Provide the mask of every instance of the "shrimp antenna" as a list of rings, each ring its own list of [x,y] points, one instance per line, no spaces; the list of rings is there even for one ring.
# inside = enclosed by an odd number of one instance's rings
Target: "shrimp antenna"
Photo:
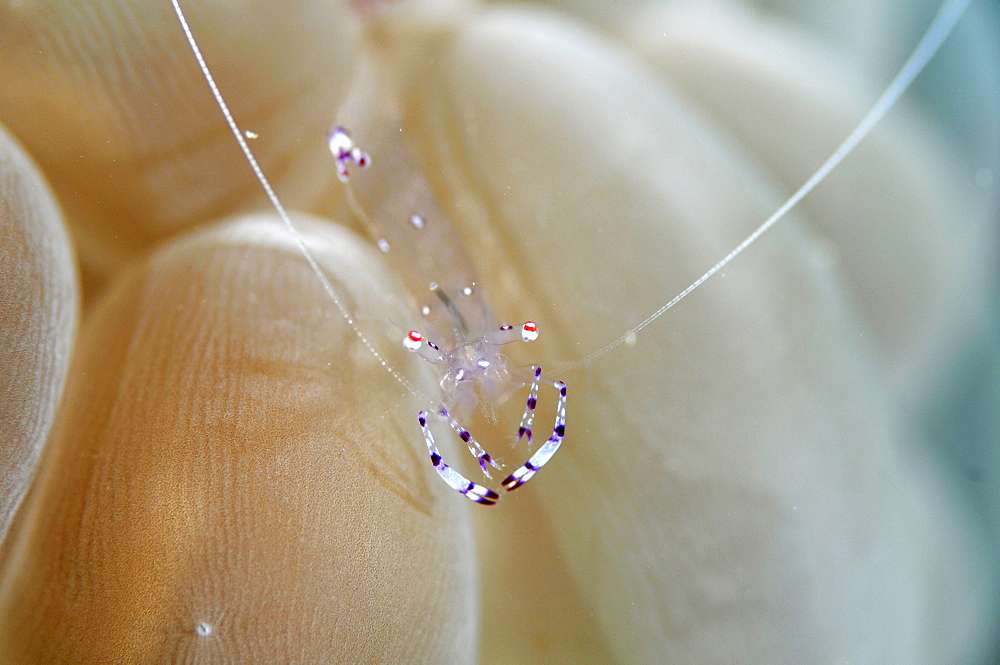
[[[200,48],[196,42],[185,15],[177,0],[171,0],[174,10],[201,71],[231,131],[256,177],[270,202],[290,233],[301,253],[320,282],[328,297],[334,304],[345,321],[365,347],[385,370],[408,391],[415,396],[421,395],[407,379],[394,369],[385,357],[359,328],[352,314],[343,303],[332,284],[322,270],[290,216],[269,182],[239,128],[207,65]]]
[[[941,47],[969,5],[970,0],[945,0],[924,35],[885,90],[868,112],[831,155],[801,187],[796,191],[768,218],[728,254],[672,299],[641,322],[616,339],[597,350],[578,360],[559,367],[557,372],[562,372],[579,366],[624,344],[699,287],[756,241],[828,176],[869,134],[877,123],[885,116]]]

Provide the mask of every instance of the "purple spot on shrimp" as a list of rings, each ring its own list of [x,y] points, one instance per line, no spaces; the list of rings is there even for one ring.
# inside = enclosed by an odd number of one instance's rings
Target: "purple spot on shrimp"
[[[441,464],[442,460],[441,456],[437,453],[433,453],[429,456],[434,467],[438,467]]]
[[[565,435],[565,426],[561,424],[557,425],[554,429],[555,434],[560,438],[564,437]]]
[[[424,415],[420,414],[418,417],[418,421],[421,427],[425,427],[426,425],[426,419]]]
[[[439,412],[442,416],[447,417],[445,418],[450,417],[450,415],[447,409],[443,407],[442,407]]]
[[[526,406],[530,410],[534,410],[537,404],[537,400],[534,396],[530,396],[527,400]]]
[[[565,384],[561,384],[560,391],[560,396],[565,397],[567,393],[567,389]]]
[[[463,441],[467,443],[471,438],[470,434],[466,429],[461,429],[458,433],[460,437]]]
[[[542,372],[542,368],[540,366],[536,366],[535,370],[534,375],[536,379],[540,378]]]

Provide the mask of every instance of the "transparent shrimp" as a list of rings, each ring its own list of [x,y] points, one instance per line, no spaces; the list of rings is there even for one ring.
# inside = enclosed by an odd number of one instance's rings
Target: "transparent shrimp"
[[[368,225],[378,244],[396,270],[403,275],[421,309],[427,332],[412,330],[401,340],[404,346],[442,369],[442,403],[434,412],[420,411],[418,418],[430,459],[439,476],[452,488],[476,502],[491,505],[500,497],[497,493],[462,476],[442,459],[429,426],[429,418],[439,418],[448,424],[477,460],[482,472],[489,478],[489,466],[500,468],[493,458],[452,413],[456,407],[468,413],[473,405],[503,402],[514,390],[530,382],[530,389],[515,440],[532,442],[532,426],[542,374],[541,366],[534,366],[529,373],[510,366],[500,347],[515,341],[532,341],[538,337],[538,326],[531,320],[518,326],[497,324],[483,290],[477,281],[455,228],[436,202],[430,188],[398,134],[401,122],[384,111],[396,107],[385,91],[381,94],[383,112],[359,113],[359,134],[365,135],[363,151],[343,126],[332,127],[327,140],[353,209]],[[508,492],[521,486],[555,455],[565,435],[567,387],[563,382],[551,383],[558,396],[552,435],[528,460],[504,479],[502,485]],[[341,116],[351,116],[351,101],[347,103]]]
[[[402,343],[428,361],[446,368],[441,382],[445,401],[435,412],[420,411],[417,418],[434,468],[448,485],[471,500],[488,505],[497,502],[497,492],[467,479],[443,461],[429,427],[429,417],[442,418],[468,446],[484,473],[497,463],[453,416],[447,404],[466,406],[488,399],[504,398],[512,389],[530,383],[526,406],[515,440],[533,441],[531,429],[542,372],[537,365],[524,374],[509,368],[499,346],[519,339],[529,342],[538,331],[531,321],[519,326],[497,326],[456,233],[435,202],[434,195],[398,134],[399,128],[391,99],[381,107],[389,110],[388,119],[366,109],[352,119],[352,129],[365,149],[359,148],[344,128],[334,128],[328,138],[343,181],[350,182],[348,194],[356,213],[367,222],[380,248],[405,276],[425,319],[427,334],[411,330]],[[923,38],[880,98],[834,152],[795,193],[730,252],[659,309],[605,345],[560,369],[578,367],[628,342],[753,244],[807,195],[872,131],[944,42],[968,5],[970,0],[945,0]],[[414,395],[420,394],[387,361],[363,333],[311,255],[255,159],[212,78],[177,0],[170,0],[218,104],[258,180],[338,311],[379,363]],[[501,483],[510,491],[527,482],[559,449],[566,431],[566,385],[558,381],[551,383],[558,395],[553,435]],[[372,161],[381,161],[392,177],[355,177]]]
[[[430,189],[412,162],[402,142],[386,140],[389,123],[371,123],[371,136],[394,177],[369,178],[364,185],[348,189],[355,212],[369,223],[382,250],[388,252],[394,243],[401,251],[395,253],[395,264],[424,273],[450,276],[443,286],[437,282],[423,282],[440,303],[422,305],[422,312],[434,331],[442,331],[451,326],[451,345],[442,348],[432,342],[425,344],[421,334],[412,330],[402,342],[430,362],[448,367],[441,383],[445,396],[462,407],[488,397],[504,397],[512,390],[530,381],[531,387],[515,441],[532,439],[530,428],[538,396],[542,368],[534,366],[529,374],[510,370],[499,346],[518,340],[533,341],[538,335],[537,324],[529,321],[519,327],[495,325],[486,301],[472,276],[470,264],[447,221],[434,202]],[[350,328],[379,363],[412,394],[419,395],[410,382],[393,368],[360,328],[330,282],[320,268],[259,165],[216,84],[178,1],[170,0],[195,57],[223,115],[260,184],[326,292]],[[565,436],[567,386],[558,380],[552,384],[558,395],[553,433],[547,441],[501,483],[508,492],[521,486],[555,455]],[[499,494],[466,478],[442,460],[428,425],[428,412],[420,411],[418,418],[434,469],[448,485],[471,500],[487,505],[496,504]],[[366,168],[371,158],[354,144],[345,130],[334,127],[327,138],[342,181],[348,183],[350,167]],[[489,477],[488,466],[500,467],[442,403],[434,414],[447,422],[478,460],[482,472]],[[400,228],[399,219],[405,219],[415,233],[406,239],[392,230]],[[383,190],[388,182],[394,187],[390,194]]]

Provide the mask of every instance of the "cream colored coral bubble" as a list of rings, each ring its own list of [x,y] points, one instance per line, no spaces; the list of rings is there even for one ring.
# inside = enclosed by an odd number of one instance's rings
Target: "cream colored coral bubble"
[[[42,452],[52,427],[62,392],[74,339],[78,306],[78,288],[72,252],[60,211],[46,182],[22,147],[0,125],[0,554],[5,554],[8,546],[5,540],[17,510],[34,478]]]
[[[996,206],[968,182],[976,158],[948,133],[938,130],[926,104],[913,93],[904,97],[864,143],[797,208],[812,230],[832,248],[849,294],[873,332],[872,346],[885,358],[891,384],[909,409],[925,409],[933,398],[942,374],[948,373],[960,352],[983,331],[991,291],[996,229],[990,210]],[[652,6],[634,13],[626,23],[625,35],[666,84],[678,88],[758,160],[783,191],[794,191],[808,172],[820,164],[875,100],[890,73],[874,74],[903,62],[902,54],[876,68],[859,53],[832,42],[817,42],[814,29],[770,20],[743,7],[722,5],[709,10],[688,6]],[[984,133],[982,142],[989,144],[993,113],[975,106],[963,109],[961,122]],[[951,63],[965,49],[975,49],[956,33],[947,44]],[[965,72],[953,71],[956,87],[970,88],[968,98],[976,99],[975,83],[962,84]],[[971,7],[957,30],[963,33],[978,17],[979,7]]]
[[[470,662],[475,645],[477,598],[473,544],[464,506],[434,480],[408,408],[385,408],[399,399],[400,387],[376,362],[351,362],[358,339],[335,310],[279,222],[262,215],[237,220],[170,245],[117,280],[84,328],[51,453],[24,515],[25,527],[13,547],[0,591],[0,662],[41,662],[69,655],[92,662],[232,659],[241,662]],[[297,218],[311,248],[357,317],[406,315],[372,249],[343,231],[315,219]],[[389,354],[398,368],[414,364],[400,352]]]
[[[572,388],[566,444],[533,487],[542,501],[545,555],[565,562],[586,605],[549,607],[543,632],[597,621],[599,638],[621,662],[740,662],[943,662],[974,654],[987,597],[980,589],[982,570],[958,504],[942,494],[899,410],[839,277],[811,261],[812,231],[794,214],[737,262],[638,337],[636,345],[616,350],[563,377]],[[548,333],[535,360],[548,367],[580,356],[621,334],[715,263],[779,205],[781,188],[687,99],[653,76],[627,54],[581,28],[532,11],[495,9],[430,47],[426,59],[407,57],[407,67],[421,69],[406,89],[408,103],[422,111],[413,122],[438,190],[462,215],[462,237],[476,239],[483,278],[506,317],[536,317]],[[501,607],[507,591],[501,580],[486,579],[485,607]],[[507,524],[484,527],[484,538],[496,548],[514,537]],[[493,630],[484,655],[489,662],[502,660],[504,639]],[[945,586],[926,571],[951,571]],[[532,607],[546,607],[544,586]],[[543,660],[543,646],[525,650]]]
[[[0,53],[0,114],[45,170],[73,228],[87,288],[96,287],[117,270],[173,234],[242,208],[258,194],[257,186],[223,123],[167,0],[113,4],[91,1],[70,3],[51,1],[0,5]],[[319,141],[304,141],[302,136],[322,137],[349,81],[358,22],[346,3],[310,0],[283,3],[186,1],[193,25],[241,123],[261,136],[254,147],[291,204],[315,209],[330,192],[332,168]]]

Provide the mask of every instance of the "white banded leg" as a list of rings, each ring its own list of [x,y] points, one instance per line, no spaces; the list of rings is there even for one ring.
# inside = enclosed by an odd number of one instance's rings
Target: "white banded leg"
[[[521,486],[533,477],[538,470],[548,462],[559,448],[565,435],[566,408],[567,390],[566,386],[562,381],[558,381],[553,384],[559,393],[554,427],[552,436],[531,456],[527,462],[502,481],[502,485],[507,491],[511,491]]]
[[[522,438],[526,437],[530,445],[533,439],[532,426],[537,400],[539,385],[541,374],[541,367],[536,365],[532,367],[533,377],[526,403],[526,407],[522,417],[514,443],[518,443]]]
[[[436,446],[431,432],[427,422],[427,412],[421,411],[418,415],[418,420],[421,427],[432,464],[440,477],[451,487],[471,500],[486,505],[494,505],[500,496],[494,491],[470,481],[444,462],[442,457]]]
[[[471,433],[459,424],[450,414],[447,409],[442,405],[438,412],[441,416],[447,420],[452,428],[467,446],[471,454],[476,457],[483,472],[489,478],[490,476],[487,467],[488,464],[496,468],[501,468],[477,441],[472,437]]]

